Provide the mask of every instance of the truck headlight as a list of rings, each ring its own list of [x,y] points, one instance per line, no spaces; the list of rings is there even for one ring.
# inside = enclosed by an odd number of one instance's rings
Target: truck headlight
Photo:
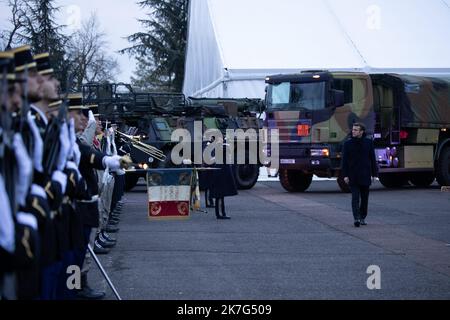
[[[324,148],[322,149],[311,149],[311,156],[316,157],[329,157],[329,150],[328,148]]]

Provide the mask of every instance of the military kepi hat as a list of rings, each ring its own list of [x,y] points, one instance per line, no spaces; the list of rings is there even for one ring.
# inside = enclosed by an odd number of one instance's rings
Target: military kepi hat
[[[6,79],[8,82],[14,82],[16,79],[14,71],[14,54],[11,52],[0,52],[0,81],[2,81]]]
[[[11,50],[14,55],[15,68],[15,72],[22,72],[26,69],[29,69],[36,68],[37,65],[33,58],[32,54],[31,53],[31,47],[28,45],[27,45]]]
[[[88,112],[89,110],[93,112],[94,117],[96,117],[100,116],[98,108],[98,105],[87,105],[88,110],[83,111],[86,116],[88,116]]]
[[[58,101],[51,102],[48,106],[48,111],[51,112],[57,110],[59,110],[60,105],[64,102],[61,100],[56,100]]]
[[[72,93],[68,95],[69,105],[68,109],[69,111],[74,110],[81,110],[90,109],[82,104],[82,94],[80,93]]]
[[[35,55],[33,58],[37,65],[37,69],[40,74],[43,75],[49,75],[54,73],[54,69],[51,66],[50,62],[49,53],[40,53],[42,54]]]

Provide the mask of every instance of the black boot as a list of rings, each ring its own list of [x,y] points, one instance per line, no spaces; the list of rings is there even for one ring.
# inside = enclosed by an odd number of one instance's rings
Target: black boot
[[[215,208],[216,218],[219,219],[229,219],[231,218],[227,217],[224,211],[224,198],[216,198],[215,201]],[[222,215],[219,214],[219,203],[221,202]]]
[[[210,194],[210,193],[207,188],[205,191],[205,203],[207,208],[211,208],[215,206],[214,203],[214,201]]]
[[[88,285],[87,278],[87,274],[82,274],[81,277],[81,290],[77,292],[77,297],[81,299],[96,300],[103,299],[105,295],[105,292],[98,291],[94,290]]]
[[[222,219],[230,219],[230,217],[226,216],[225,210],[224,199],[225,198],[221,198],[221,207],[222,215]]]
[[[216,217],[217,219],[221,219],[222,217],[219,213],[219,200],[217,197],[215,200],[215,211]]]

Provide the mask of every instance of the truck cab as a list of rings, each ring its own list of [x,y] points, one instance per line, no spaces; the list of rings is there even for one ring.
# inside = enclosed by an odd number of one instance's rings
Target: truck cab
[[[338,182],[342,189],[346,187],[339,174],[340,168],[342,144],[347,139],[354,122],[364,122],[368,128],[372,128],[375,120],[372,101],[372,89],[369,76],[363,73],[349,72],[309,71],[300,73],[285,75],[274,75],[266,77],[266,102],[267,106],[265,124],[269,138],[272,129],[279,129],[279,170],[280,182],[285,189],[291,192],[303,192],[310,186],[314,174],[320,177],[338,177]],[[270,142],[267,153],[270,157]]]

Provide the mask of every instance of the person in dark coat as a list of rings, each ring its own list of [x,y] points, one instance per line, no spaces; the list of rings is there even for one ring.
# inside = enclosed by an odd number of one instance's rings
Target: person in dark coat
[[[355,228],[366,224],[365,220],[367,216],[369,191],[372,179],[378,175],[378,168],[375,156],[373,141],[365,137],[365,126],[360,123],[354,123],[352,129],[352,137],[344,143],[342,165],[342,173],[344,177],[344,181],[349,184],[352,194],[352,208],[354,219]]]
[[[226,216],[225,210],[224,197],[238,195],[235,179],[234,178],[232,165],[227,163],[226,159],[227,155],[226,149],[229,148],[229,144],[224,143],[218,139],[217,144],[222,145],[223,151],[223,161],[217,161],[220,159],[217,159],[218,155],[216,155],[216,163],[213,167],[221,169],[219,170],[213,170],[211,173],[210,193],[213,198],[215,198],[215,211],[217,219],[230,219],[230,217]],[[222,215],[219,214],[221,210]]]
[[[207,170],[208,171],[201,171],[201,169],[198,173],[199,179],[199,189],[200,191],[204,191],[205,201],[205,205],[208,209],[209,208],[215,207],[213,197],[212,197],[210,192],[212,180],[212,172]],[[204,149],[212,142],[203,142],[203,146],[202,150],[206,150]]]

